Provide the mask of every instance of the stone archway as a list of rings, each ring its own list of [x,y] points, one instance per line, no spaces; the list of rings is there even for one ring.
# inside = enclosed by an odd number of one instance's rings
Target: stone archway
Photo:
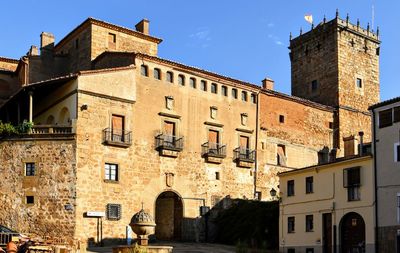
[[[183,209],[183,205],[182,200],[180,196],[174,192],[170,191],[165,191],[158,196],[156,201],[155,220],[157,225],[155,232],[157,239],[164,240],[180,240],[182,237],[182,231]]]
[[[345,215],[341,220],[340,225],[341,251],[342,253],[355,252],[365,252],[365,223],[361,215],[354,212],[350,212]]]

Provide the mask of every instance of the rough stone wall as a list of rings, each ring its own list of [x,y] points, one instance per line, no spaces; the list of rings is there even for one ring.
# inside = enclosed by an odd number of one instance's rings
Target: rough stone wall
[[[379,43],[376,42],[365,37],[360,36],[350,31],[343,30],[338,32],[337,36],[338,50],[338,57],[339,93],[339,105],[349,107],[366,112],[368,111],[368,107],[379,102],[379,93],[380,89],[379,84]],[[356,84],[356,79],[358,78],[362,79],[362,88],[358,88]]]
[[[1,58],[0,56],[0,69],[3,69],[11,71],[15,71],[18,65],[18,61],[14,61],[16,60]]]
[[[91,60],[95,59],[99,55],[105,51],[135,52],[137,52],[155,56],[157,55],[158,46],[157,43],[153,42],[130,35],[122,32],[116,31],[112,29],[108,29],[101,26],[96,25],[92,25],[92,30],[91,39],[92,37],[91,46]],[[116,43],[111,45],[109,43],[109,33],[115,34],[116,38]]]
[[[237,147],[239,142],[240,128],[251,132],[246,134],[250,137],[251,147],[255,148],[256,104],[231,98],[229,89],[229,97],[224,97],[221,93],[221,82],[174,69],[170,67],[147,62],[149,69],[149,77],[140,76],[140,68],[136,69],[137,102],[133,103],[79,93],[78,98],[78,108],[84,104],[88,104],[88,110],[78,112],[77,129],[77,168],[77,221],[76,237],[97,241],[97,219],[84,217],[83,214],[88,211],[104,211],[108,203],[122,204],[122,218],[117,221],[103,219],[103,238],[112,239],[125,238],[125,229],[132,215],[140,209],[143,203],[144,208],[154,216],[156,199],[163,191],[173,191],[179,195],[183,203],[183,237],[187,240],[197,240],[201,234],[193,233],[188,237],[188,231],[198,231],[199,207],[203,205],[203,198],[207,206],[211,206],[227,195],[234,197],[253,198],[253,169],[237,167],[233,160],[233,149]],[[178,135],[184,136],[184,148],[176,158],[160,156],[155,146],[155,136],[162,130],[162,121],[168,117],[159,114],[168,112],[181,118],[168,118],[177,122]],[[227,144],[227,157],[223,159],[221,164],[206,163],[201,156],[201,145],[207,141],[207,121],[220,124],[222,143]],[[125,129],[132,132],[132,145],[127,148],[109,146],[102,144],[102,130],[110,126],[112,114],[125,115]],[[120,171],[118,182],[104,181],[104,163],[117,163]],[[179,73],[186,75],[186,86],[180,86],[175,78],[175,84],[168,83],[165,79],[166,70],[174,72],[176,78]],[[174,96],[174,110],[166,110],[166,96]],[[153,66],[162,70],[162,80],[153,79]],[[199,90],[201,78],[208,81],[208,92]],[[210,118],[210,106],[215,106],[219,109],[215,120]],[[189,87],[189,79],[192,75],[197,78],[197,89]],[[212,94],[209,89],[212,81],[218,84],[218,94]],[[246,126],[241,125],[241,113],[248,113],[248,122]],[[173,183],[168,186],[166,182],[166,173],[173,173]],[[220,172],[220,180],[216,179],[216,172]],[[249,98],[252,91],[247,89]],[[101,83],[100,79],[91,83]],[[242,90],[238,87],[238,96]]]
[[[0,185],[0,224],[7,226],[19,232],[26,233],[32,233],[44,236],[55,236],[65,238],[72,238],[74,234],[75,222],[75,190],[76,180],[75,141],[70,138],[60,140],[22,139],[2,140],[0,143],[0,177],[3,181]],[[25,176],[25,162],[35,162],[35,167],[37,174],[34,176]],[[34,196],[34,204],[26,204],[26,196]],[[65,205],[71,205],[72,210],[66,210]]]
[[[257,158],[258,162],[257,179],[257,191],[261,191],[262,196],[269,198],[269,191],[273,188],[278,191],[277,185],[279,184],[277,173],[295,168],[300,168],[312,165],[318,164],[318,152],[324,149],[331,150],[333,143],[333,130],[329,128],[329,123],[333,121],[334,114],[331,110],[318,108],[280,97],[273,94],[261,93],[259,97],[259,119],[260,123]],[[286,165],[278,165],[277,156],[277,145],[285,145]],[[284,123],[280,122],[280,115],[284,116]]]
[[[98,69],[111,68],[128,66],[134,64],[134,56],[131,54],[120,54],[116,53],[114,54],[109,54],[96,61],[94,65],[93,66],[94,69]]]
[[[304,98],[323,104],[334,106],[338,104],[338,51],[336,39],[336,26],[331,22],[320,26],[290,41],[291,76],[292,84],[292,95]],[[318,87],[314,92],[311,86],[315,79],[317,82]]]

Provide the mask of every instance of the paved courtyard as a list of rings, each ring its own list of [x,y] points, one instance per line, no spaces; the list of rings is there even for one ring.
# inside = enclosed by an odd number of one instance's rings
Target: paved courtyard
[[[233,253],[235,252],[235,248],[234,246],[230,246],[218,244],[200,243],[190,243],[170,242],[163,242],[165,243],[160,243],[150,244],[153,245],[158,245],[173,246],[173,252],[176,253],[186,253],[184,252],[193,253]],[[88,249],[88,253],[111,253],[112,251],[112,247],[94,247],[96,248],[92,248]]]

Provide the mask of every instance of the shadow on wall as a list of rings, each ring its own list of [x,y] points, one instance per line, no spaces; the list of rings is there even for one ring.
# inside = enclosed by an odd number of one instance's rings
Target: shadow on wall
[[[206,229],[205,236],[208,242],[235,245],[239,248],[242,247],[246,249],[260,249],[277,250],[279,241],[279,201],[272,201],[268,202],[251,200],[235,199],[231,199],[225,197],[214,206],[203,218],[206,222]]]

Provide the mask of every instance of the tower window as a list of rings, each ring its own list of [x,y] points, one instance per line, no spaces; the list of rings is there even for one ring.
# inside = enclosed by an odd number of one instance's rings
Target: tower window
[[[285,122],[285,118],[284,115],[279,115],[279,121],[280,123],[284,123]]]
[[[35,163],[31,162],[29,163],[25,163],[25,176],[35,176]]]
[[[144,76],[148,76],[148,66],[146,65],[141,65],[141,75]]]
[[[191,79],[190,77],[190,86],[195,89],[196,87],[196,79],[192,77]]]
[[[180,84],[182,86],[186,85],[185,84],[185,79],[184,75],[180,74],[179,76],[178,74],[178,84]]]
[[[203,80],[201,82],[201,90],[203,91],[207,91],[207,82]]]
[[[215,172],[215,178],[216,180],[220,180],[220,173],[219,172]]]
[[[356,81],[356,85],[358,88],[362,88],[363,87],[362,80],[361,78],[357,78]]]
[[[221,86],[221,92],[223,96],[228,96],[228,88],[225,86]]]
[[[254,93],[252,93],[250,98],[252,103],[255,104],[256,104],[257,100],[256,98],[256,94]]]
[[[169,71],[166,73],[166,76],[167,82],[173,83],[173,73]]]
[[[318,84],[317,80],[313,80],[311,84],[311,90],[312,92],[316,92],[318,89]]]
[[[217,94],[217,84],[213,83],[211,85],[211,93]]]
[[[34,196],[26,196],[26,204],[34,204]]]
[[[247,101],[247,92],[246,91],[242,91],[241,95],[242,101]]]
[[[155,68],[153,74],[155,79],[160,80],[161,80],[161,70],[157,68]]]
[[[231,91],[232,95],[233,98],[237,99],[238,97],[238,93],[237,89],[233,88]]]

